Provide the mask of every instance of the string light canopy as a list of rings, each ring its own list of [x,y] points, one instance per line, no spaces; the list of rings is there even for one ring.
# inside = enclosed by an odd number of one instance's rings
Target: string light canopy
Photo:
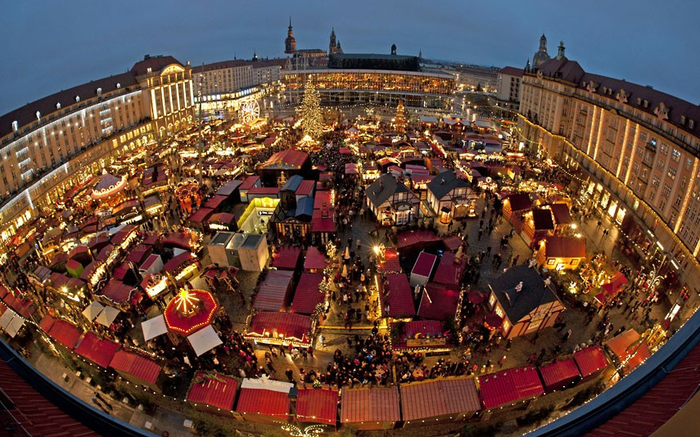
[[[187,336],[211,324],[212,321],[219,307],[218,303],[210,292],[198,289],[191,290],[181,289],[179,293],[169,302],[163,314],[168,328],[170,331]]]

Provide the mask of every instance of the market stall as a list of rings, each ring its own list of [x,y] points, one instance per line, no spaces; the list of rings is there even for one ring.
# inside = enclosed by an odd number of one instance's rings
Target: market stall
[[[290,401],[289,394],[294,386],[293,384],[284,382],[265,379],[244,379],[242,382],[238,401],[235,410],[239,417],[246,421],[266,423],[286,423],[290,415]]]
[[[198,410],[231,417],[236,397],[239,384],[237,380],[231,377],[216,373],[210,372],[197,372],[194,376],[191,385],[187,394],[186,400],[194,405]]]
[[[549,393],[570,387],[581,379],[581,375],[573,357],[568,359],[560,360],[538,368],[544,384],[545,393]]]
[[[274,312],[262,311],[252,316],[249,326],[244,336],[248,339],[253,340],[257,343],[285,345],[291,344],[296,347],[307,347],[311,345],[311,341],[313,337],[313,330],[314,326],[310,317],[296,313]]]
[[[75,353],[105,369],[108,367],[118,349],[121,348],[119,344],[99,337],[95,334],[91,332],[87,332],[79,342],[74,351]]]
[[[537,369],[533,366],[525,366],[506,370],[478,377],[481,394],[482,403],[485,409],[491,410],[500,407],[505,408],[514,407],[520,405],[525,406],[524,402],[535,398],[545,393]]]
[[[318,305],[325,301],[327,295],[321,290],[320,285],[323,280],[323,273],[302,273],[296,288],[290,311],[296,313],[305,314],[310,315],[316,311]]]
[[[288,307],[291,299],[292,288],[294,272],[282,270],[270,270],[263,281],[260,285],[253,302],[253,308],[260,310],[273,311],[280,311]]]
[[[475,378],[471,377],[453,377],[439,380],[429,380],[401,385],[400,389],[402,413],[405,428],[416,426],[426,425],[440,421],[455,421],[468,419],[481,409],[480,401]]]
[[[573,354],[573,358],[577,366],[582,377],[581,382],[586,382],[595,378],[609,366],[608,360],[602,349],[598,346],[593,346],[581,350]]]
[[[337,426],[339,397],[339,391],[328,386],[320,388],[301,388],[297,390],[296,411],[296,417],[298,422],[303,423],[317,423],[329,425],[334,428]]]
[[[134,384],[145,386],[158,393],[162,392],[161,391],[159,378],[162,372],[162,368],[157,362],[134,353],[121,350],[116,352],[109,365],[113,370],[126,380]]]
[[[393,429],[397,422],[401,421],[399,398],[399,391],[397,387],[385,388],[349,388],[345,387],[342,393],[341,412],[340,417],[341,425],[351,427],[361,431],[370,430]]]

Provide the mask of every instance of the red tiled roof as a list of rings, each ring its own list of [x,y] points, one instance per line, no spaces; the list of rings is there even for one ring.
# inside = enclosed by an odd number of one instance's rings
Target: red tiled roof
[[[287,417],[289,413],[290,402],[288,393],[280,391],[260,389],[241,388],[238,402],[236,407],[236,411],[241,413],[258,414],[275,417]]]
[[[598,372],[607,367],[609,363],[602,349],[598,346],[592,346],[594,347],[589,347],[578,352],[574,353],[573,357],[580,371],[580,374],[585,378]]]
[[[651,435],[665,423],[669,421],[679,410],[683,408],[687,401],[696,394],[697,388],[700,383],[700,375],[697,365],[700,361],[700,346],[695,346],[683,360],[658,383],[631,405],[596,429],[585,435],[591,437],[646,436]],[[694,433],[690,428],[688,436]]]
[[[115,370],[130,374],[138,379],[151,385],[155,384],[162,370],[161,366],[154,361],[134,353],[123,351],[117,351],[110,363],[109,366]]]
[[[401,395],[402,415],[404,421],[412,421],[462,413],[474,412],[481,409],[478,392],[474,378],[461,378],[430,380],[408,384],[403,384],[400,388]]]
[[[309,196],[313,193],[315,186],[315,181],[311,180],[303,180],[299,185],[295,193],[298,196]]]
[[[0,388],[9,399],[12,405],[7,411],[13,415],[22,425],[29,435],[49,437],[83,437],[100,435],[61,410],[58,406],[45,398],[23,379],[4,361],[0,359]]]
[[[239,187],[239,191],[252,189],[256,183],[260,180],[259,176],[252,175],[247,177]]]
[[[441,239],[434,233],[430,231],[408,231],[402,233],[398,235],[397,239],[397,243],[396,247],[400,249],[404,248],[418,244],[423,244],[441,241]]]
[[[485,408],[490,409],[509,404],[535,396],[543,394],[544,390],[536,368],[531,366],[510,369],[492,374],[478,377],[482,401]]]
[[[283,335],[284,337],[301,341],[308,341],[308,334],[311,332],[312,324],[310,317],[295,313],[274,312],[262,311],[253,316],[247,334],[255,336],[263,336],[263,332],[269,332]]]
[[[55,320],[55,321],[50,329],[47,333],[50,337],[66,346],[67,347],[72,350],[75,346],[81,336],[81,332],[77,327],[66,321],[62,320]]]
[[[401,272],[401,268],[397,249],[393,247],[391,248],[386,248],[384,252],[384,261],[378,265],[378,271],[384,273],[397,273]]]
[[[272,266],[278,269],[283,270],[290,270],[294,271],[296,268],[300,258],[302,249],[298,247],[291,247],[285,246],[278,249],[273,257],[272,262]]]
[[[292,149],[287,149],[271,155],[266,162],[262,164],[262,169],[300,169],[309,158],[309,154],[305,152]]]
[[[580,373],[573,358],[569,358],[564,360],[555,362],[539,368],[540,374],[546,390],[557,390],[566,386],[580,377]]]
[[[323,273],[302,273],[298,282],[291,308],[292,312],[304,314],[312,314],[315,310],[317,305],[325,300],[325,294],[319,291],[319,286],[323,279]]]
[[[131,70],[130,69],[131,73],[137,76],[147,74],[149,68],[155,73],[159,72],[169,65],[173,64],[182,65],[178,60],[171,56],[158,56],[152,56],[145,59],[134,64]]]
[[[337,421],[339,394],[338,390],[328,389],[299,389],[297,394],[296,411],[297,418],[302,422],[324,423],[335,426]]]
[[[200,224],[205,222],[214,211],[212,208],[204,207],[199,209],[191,215],[187,220],[191,222]]]
[[[424,319],[435,320],[444,320],[449,317],[454,317],[455,315],[459,300],[459,292],[454,290],[446,289],[445,286],[433,283],[427,283],[425,292],[422,295],[418,310],[418,316]]]
[[[204,373],[199,372],[195,374],[195,378],[202,378],[202,382],[198,383],[192,383],[187,396],[187,401],[194,403],[202,403],[207,405],[225,410],[232,410],[236,395],[238,386],[238,381],[231,377],[216,374],[214,379],[206,378]]]
[[[524,72],[522,68],[518,68],[509,66],[506,66],[499,71],[499,73],[509,75],[511,76],[522,77]]]
[[[100,338],[92,332],[87,332],[80,343],[75,349],[76,353],[106,369],[109,365],[120,345],[114,342]]]
[[[307,251],[306,256],[304,262],[304,270],[310,270],[314,269],[317,270],[322,270],[326,267],[326,263],[325,256],[320,252],[318,248],[311,246]]]
[[[425,277],[429,277],[432,272],[435,265],[437,259],[437,255],[427,253],[425,252],[421,252],[416,261],[412,270],[411,274],[419,275]]]
[[[438,265],[434,278],[435,282],[449,286],[458,287],[464,270],[466,266],[467,257],[463,257],[460,263],[455,264],[455,254],[451,252],[444,252],[442,257]]]
[[[380,422],[396,422],[401,420],[399,408],[399,393],[397,387],[387,388],[366,388],[352,389],[344,387],[342,391],[341,414],[341,423]]]
[[[279,311],[285,308],[289,301],[291,289],[291,285],[294,271],[269,270],[264,280],[261,284],[254,300],[253,307],[260,310],[273,311]]]
[[[415,314],[415,310],[411,288],[406,274],[399,273],[397,274],[387,274],[388,287],[385,293],[388,294],[387,300],[389,304],[389,316],[395,318],[413,317]]]

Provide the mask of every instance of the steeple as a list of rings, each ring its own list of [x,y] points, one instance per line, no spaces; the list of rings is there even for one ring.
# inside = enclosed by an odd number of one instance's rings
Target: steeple
[[[392,44],[391,49],[391,55],[396,55],[397,48],[395,44]]]
[[[558,47],[558,53],[556,57],[557,60],[562,60],[560,59],[565,58],[565,47],[563,41],[560,41],[560,43]]]
[[[418,56],[419,60],[422,60],[422,51],[423,50],[419,49],[419,53]]]
[[[540,39],[540,45],[538,50],[533,57],[532,66],[534,69],[538,69],[543,63],[551,58],[547,52],[547,40],[545,35],[543,34]]]
[[[333,26],[332,31],[330,37],[329,49],[328,51],[329,55],[338,53],[338,44],[337,44],[335,32]]]
[[[290,54],[292,54],[296,52],[296,41],[293,35],[293,31],[291,19],[290,15],[289,21],[289,25],[288,30],[287,37],[285,40],[285,53]]]
[[[530,60],[528,57],[525,68],[525,72],[530,72],[531,70],[531,65]]]

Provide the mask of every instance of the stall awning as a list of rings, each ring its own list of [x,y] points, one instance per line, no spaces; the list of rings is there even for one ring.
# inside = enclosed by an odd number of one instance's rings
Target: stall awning
[[[118,343],[103,339],[91,332],[87,332],[75,349],[76,353],[102,367],[106,369],[109,365],[115,354],[120,347]]]
[[[390,274],[386,275],[388,283],[387,290],[383,293],[387,296],[386,300],[389,304],[389,316],[395,318],[413,317],[415,314],[415,310],[411,288],[407,276],[401,273],[396,274]]]
[[[545,392],[536,369],[533,365],[519,368],[510,369],[492,374],[478,377],[479,384],[481,389],[481,396],[484,408],[489,409],[507,405],[522,400],[532,397],[541,395]]]
[[[302,273],[296,288],[291,308],[292,312],[311,315],[315,310],[317,305],[325,300],[325,294],[319,290],[319,286],[323,279],[323,273]]]
[[[284,338],[293,339],[301,342],[308,341],[308,336],[311,331],[312,325],[310,317],[303,315],[294,313],[274,312],[262,311],[253,316],[250,326],[247,332],[249,336],[264,337],[267,332],[279,339],[280,333]]]
[[[117,351],[108,366],[115,370],[124,372],[148,384],[152,385],[156,384],[158,378],[163,368],[154,361],[134,353],[123,351]]]
[[[184,252],[174,257],[164,265],[163,270],[167,273],[171,274],[175,274],[181,267],[194,261],[196,261],[196,257],[192,253],[188,252]]]
[[[317,270],[322,271],[326,266],[326,262],[325,257],[316,247],[312,246],[307,250],[306,256],[304,262],[304,270]]]
[[[253,307],[259,310],[274,311],[280,311],[288,305],[290,297],[291,285],[294,272],[290,271],[274,270],[270,270],[262,283],[261,283],[253,304]]]
[[[272,266],[280,270],[295,270],[299,262],[299,259],[301,255],[301,248],[297,247],[289,247],[285,246],[278,249],[273,257],[272,262]]]
[[[240,393],[236,409],[237,412],[244,414],[258,414],[271,417],[286,418],[289,413],[290,404],[289,395],[289,387],[286,391],[279,391],[260,388],[254,388],[248,387],[246,382],[250,380],[244,380]]]
[[[591,375],[597,374],[600,371],[608,366],[608,361],[602,349],[598,346],[592,346],[594,347],[589,347],[578,352],[574,353],[573,357],[580,371],[580,374],[585,378]]]
[[[189,222],[196,224],[201,224],[205,223],[214,210],[208,207],[204,207],[199,209],[191,215],[188,219]]]
[[[145,341],[148,341],[159,336],[167,333],[167,328],[163,314],[157,316],[142,322],[141,325]]]
[[[194,403],[200,403],[224,410],[229,411],[233,410],[233,406],[237,392],[238,386],[238,381],[234,378],[218,374],[211,375],[199,372],[195,374],[195,379],[202,381],[192,384],[187,395],[187,401]]]
[[[341,423],[384,422],[396,422],[401,421],[399,403],[399,392],[397,387],[390,388],[355,388],[357,389],[344,388],[341,406]]]
[[[477,412],[481,409],[479,397],[474,378],[459,377],[446,379],[431,380],[401,385],[400,390],[401,394],[402,416],[404,421],[421,420],[443,416]]]
[[[339,395],[338,390],[325,388],[323,389],[299,389],[297,394],[296,411],[297,418],[301,422],[323,423],[336,426]]]
[[[564,360],[555,362],[539,368],[545,390],[549,391],[554,390],[558,390],[575,381],[581,376],[578,368],[573,358],[569,358]]]

